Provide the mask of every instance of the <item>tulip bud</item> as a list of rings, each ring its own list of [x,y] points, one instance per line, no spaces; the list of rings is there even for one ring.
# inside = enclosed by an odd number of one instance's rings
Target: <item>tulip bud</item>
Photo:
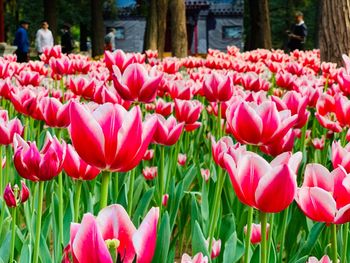
[[[259,224],[254,224],[253,222],[252,226],[252,230],[250,240],[252,244],[256,244],[261,242],[261,225]],[[268,223],[267,225],[266,240],[268,237],[269,227],[270,227]],[[245,226],[244,228],[244,232],[246,235],[247,231],[247,226]]]
[[[162,198],[162,204],[165,208],[166,207],[168,203],[169,195],[168,194],[164,194]]]
[[[147,150],[144,155],[142,159],[146,161],[153,159],[154,155],[154,150],[152,149],[148,150]]]
[[[180,166],[184,166],[186,163],[187,158],[186,154],[179,154],[178,157],[178,163]]]
[[[29,197],[29,190],[27,186],[25,185],[24,181],[21,181],[22,190],[21,188],[21,191],[16,183],[12,188],[10,182],[6,187],[3,196],[6,203],[8,207],[16,207],[21,203],[23,203],[27,201]]]
[[[157,171],[158,171],[157,167],[145,167],[142,171],[142,173],[145,179],[148,180],[153,180],[157,175]]]
[[[220,255],[221,247],[221,241],[220,239],[216,240],[215,241],[215,237],[214,239],[213,237],[212,244],[211,259],[214,259]],[[210,239],[206,240],[207,247],[209,248],[209,240]]]
[[[205,181],[206,183],[210,178],[210,171],[209,169],[205,169],[201,168],[201,175]]]

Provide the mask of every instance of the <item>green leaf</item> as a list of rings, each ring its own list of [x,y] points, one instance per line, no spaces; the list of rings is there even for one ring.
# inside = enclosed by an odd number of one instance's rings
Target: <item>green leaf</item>
[[[45,239],[42,234],[41,236],[40,234],[40,245],[39,247],[40,251],[39,256],[41,260],[41,262],[52,262],[50,252]]]
[[[32,247],[28,244],[29,242],[28,238],[24,243],[21,250],[19,263],[26,263],[31,262],[31,255],[32,257],[31,253]]]
[[[4,262],[8,262],[9,261],[10,251],[11,236],[11,232],[9,230],[4,240],[1,244],[0,251],[0,257]]]
[[[235,231],[229,238],[225,244],[225,248],[223,256],[223,263],[231,263],[236,262],[243,256],[244,252],[244,248],[243,243],[237,238],[237,234]]]
[[[200,226],[196,220],[193,232],[192,241],[192,254],[194,255],[200,252],[209,257],[209,254],[206,242],[206,240],[200,227]]]
[[[170,240],[171,236],[169,217],[168,212],[165,212],[163,216],[162,217],[161,224],[157,233],[157,237],[156,250],[152,263],[162,263],[167,262],[168,252],[169,252]]]
[[[134,213],[133,218],[133,222],[135,226],[138,226],[139,224],[139,218],[143,217],[148,209],[150,203],[152,199],[154,192],[154,187],[153,187],[147,191],[142,197]]]

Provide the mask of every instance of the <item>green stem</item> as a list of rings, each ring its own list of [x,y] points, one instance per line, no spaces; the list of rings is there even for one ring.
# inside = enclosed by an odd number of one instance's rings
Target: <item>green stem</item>
[[[282,263],[283,261],[283,254],[285,239],[286,233],[287,219],[288,221],[289,206],[288,208],[284,210],[283,215],[282,227],[281,234],[282,235],[281,238],[280,247],[279,260],[278,262]]]
[[[217,123],[217,140],[219,140],[222,135],[222,131],[221,122],[222,116],[220,115],[222,115],[221,111],[222,113],[221,108],[221,104],[219,101],[217,104],[218,108]]]
[[[0,190],[2,194],[3,192],[3,178],[4,180],[3,175],[2,170],[3,172],[2,163],[3,158],[2,153],[2,148],[3,148],[1,144],[0,147]],[[8,182],[4,182],[5,184]]]
[[[342,256],[341,261],[342,263],[346,263],[347,253],[348,236],[349,228],[349,223],[345,223],[343,226],[344,230],[343,228],[343,243]]]
[[[62,247],[64,245],[63,236],[63,204],[64,206],[63,199],[63,186],[62,177],[62,173],[59,173],[58,178],[58,189],[59,205],[58,209],[59,217],[59,239],[61,243]]]
[[[44,181],[40,181],[39,183],[39,187],[38,206],[36,222],[36,231],[34,248],[34,252],[33,263],[38,263],[39,253],[40,236],[41,230],[42,209],[43,204],[44,186]]]
[[[162,200],[164,192],[164,168],[165,150],[165,146],[160,146],[160,164],[158,176],[159,180],[159,206],[161,209],[162,205]]]
[[[114,203],[116,203],[118,199],[119,187],[119,180],[117,172],[115,175],[114,173]]]
[[[331,226],[331,235],[332,251],[332,262],[338,262],[337,251],[337,235],[336,230],[337,232],[336,226],[337,225],[333,224]]]
[[[245,248],[244,259],[244,263],[248,263],[249,261],[249,257],[250,243],[250,239],[252,230],[253,212],[254,211],[252,207],[248,207],[247,227],[247,231],[245,239]]]
[[[270,257],[270,253],[272,241],[272,237],[274,221],[274,214],[270,214],[270,225],[268,231],[268,236],[267,253],[267,262],[269,262]]]
[[[108,194],[108,188],[110,177],[110,173],[107,171],[103,171],[101,177],[102,175],[101,188],[100,205],[100,210],[107,206]]]
[[[12,212],[12,227],[11,232],[12,230],[11,237],[11,244],[10,257],[10,261],[8,262],[12,263],[14,260],[15,241],[16,219],[16,213],[17,207],[13,207]]]
[[[218,178],[216,187],[215,191],[214,200],[214,204],[212,212],[210,216],[209,235],[209,253],[211,253],[213,236],[214,236],[215,229],[217,225],[217,217],[219,206],[221,194],[223,186],[225,179],[224,181],[225,178],[221,168],[218,168]]]
[[[267,261],[267,243],[266,239],[267,227],[267,214],[263,212],[260,212],[261,228],[261,253],[260,262],[262,263],[266,263]]]
[[[128,194],[128,212],[129,216],[131,216],[133,205],[133,197],[134,187],[135,173],[135,169],[134,169],[130,171],[129,185]]]
[[[76,180],[76,188],[74,200],[74,222],[78,222],[80,213],[79,208],[80,200],[82,185],[83,181],[81,180]]]

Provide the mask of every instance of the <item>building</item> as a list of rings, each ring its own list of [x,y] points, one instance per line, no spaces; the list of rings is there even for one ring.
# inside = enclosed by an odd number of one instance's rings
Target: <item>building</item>
[[[187,28],[189,50],[191,54],[196,54],[207,53],[208,48],[223,50],[229,45],[235,45],[242,48],[243,43],[242,39],[243,27],[243,0],[185,0],[186,4]],[[117,9],[118,11],[118,20],[106,20],[105,23],[106,28],[113,27],[116,31],[116,47],[128,52],[142,52],[144,48],[144,38],[146,27],[146,18],[135,12],[135,1],[131,0],[119,0]],[[165,51],[171,51],[171,36],[169,27],[166,34],[166,42]]]

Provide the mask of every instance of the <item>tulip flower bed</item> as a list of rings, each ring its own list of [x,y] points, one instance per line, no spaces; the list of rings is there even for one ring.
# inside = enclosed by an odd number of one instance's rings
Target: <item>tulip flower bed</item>
[[[95,61],[80,55],[63,55],[59,46],[46,49],[40,60],[19,65],[12,55],[0,59],[0,155],[2,167],[0,171],[0,190],[4,193],[0,199],[0,262],[58,262],[91,263],[132,262],[145,263],[270,262],[349,262],[350,180],[350,101],[350,59],[344,55],[344,67],[339,68],[335,64],[320,62],[319,50],[286,54],[281,51],[256,50],[242,53],[235,47],[227,47],[227,53],[209,49],[207,59],[190,57],[157,59],[157,51],[148,51],[144,54],[125,53],[120,50],[105,53],[103,60]]]

